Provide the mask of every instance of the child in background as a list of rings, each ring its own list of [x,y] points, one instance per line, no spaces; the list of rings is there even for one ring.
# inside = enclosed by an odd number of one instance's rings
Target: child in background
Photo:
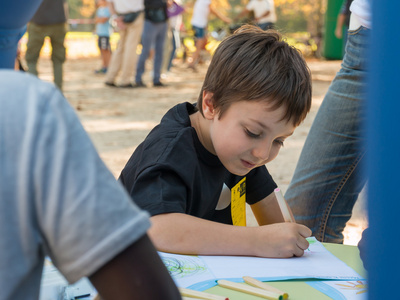
[[[243,10],[235,19],[236,21],[241,18],[251,13],[254,17],[254,21],[258,26],[264,30],[271,29],[273,28],[275,23],[277,19],[275,11],[274,0],[250,0]]]
[[[106,0],[98,0],[97,3],[98,9],[97,7],[95,20],[96,26],[96,33],[98,36],[98,45],[101,55],[102,63],[102,67],[94,72],[97,74],[106,74],[111,55],[110,38],[110,34],[111,26],[109,22],[111,15],[110,10],[109,12],[108,4]]]
[[[232,20],[223,14],[216,8],[214,3],[210,0],[196,0],[193,8],[193,12],[191,22],[192,28],[194,32],[194,35],[196,50],[193,54],[192,58],[192,62],[187,66],[195,72],[197,71],[196,66],[200,59],[201,53],[204,50],[207,43],[207,31],[209,14],[212,13],[217,17],[224,22],[228,24],[232,22]]]
[[[181,0],[173,0],[171,5],[168,6],[169,22],[169,26],[171,38],[170,42],[171,44],[171,48],[169,58],[168,56],[165,63],[166,67],[166,70],[168,73],[173,65],[173,61],[176,55],[176,50],[181,47],[181,41],[180,32],[183,22],[183,14],[185,11],[183,6]]]
[[[210,63],[196,106],[190,103],[181,103],[169,110],[160,122],[137,148],[122,171],[119,179],[125,186],[134,202],[151,214],[152,225],[149,234],[159,251],[187,254],[210,255],[242,255],[266,257],[283,257],[302,256],[308,245],[307,238],[312,232],[305,226],[294,223],[285,224],[273,191],[277,186],[264,165],[276,157],[286,138],[292,135],[296,127],[304,120],[311,106],[311,81],[309,69],[299,51],[288,45],[277,31],[264,31],[257,26],[245,25],[220,43]],[[231,226],[245,224],[245,201],[250,205],[260,227]]]

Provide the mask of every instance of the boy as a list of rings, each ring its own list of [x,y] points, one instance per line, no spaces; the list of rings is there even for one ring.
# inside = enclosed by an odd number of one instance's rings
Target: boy
[[[311,106],[311,83],[309,70],[299,52],[281,40],[281,36],[276,31],[264,31],[255,26],[245,25],[221,43],[213,56],[196,106],[188,103],[179,104],[171,109],[136,150],[121,173],[120,179],[136,203],[151,214],[152,227],[148,233],[159,251],[189,254],[214,255],[243,255],[267,257],[283,257],[302,256],[308,245],[306,238],[312,233],[307,227],[294,223],[283,223],[283,218],[273,192],[276,185],[264,165],[275,158],[284,141],[304,119]],[[243,223],[238,222],[245,212],[245,204],[242,197],[231,197],[227,188],[244,195],[261,227],[231,226]]]
[[[98,45],[101,55],[102,63],[102,67],[94,72],[97,74],[106,74],[110,60],[111,55],[110,38],[110,31],[111,27],[109,21],[111,14],[106,0],[98,0],[97,4],[98,6],[96,13],[95,24],[96,22],[96,33],[98,36]]]

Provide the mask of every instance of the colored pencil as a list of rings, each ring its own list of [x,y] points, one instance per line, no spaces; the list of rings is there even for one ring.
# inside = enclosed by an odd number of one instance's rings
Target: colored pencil
[[[292,215],[289,210],[288,205],[286,201],[283,196],[282,191],[279,189],[281,188],[276,188],[274,191],[281,211],[285,222],[291,222],[295,223],[295,221]]]
[[[229,298],[223,296],[215,295],[204,292],[197,291],[189,289],[183,288],[179,288],[179,290],[182,296],[186,297],[190,297],[198,299],[213,300],[229,300]]]
[[[248,294],[253,295],[267,299],[274,300],[283,300],[283,296],[279,294],[254,287],[239,283],[229,281],[225,280],[219,280],[217,281],[219,286],[234,290]]]
[[[244,276],[243,278],[246,283],[252,286],[276,293],[282,295],[282,296],[284,300],[288,299],[289,296],[288,293],[282,291],[264,282],[258,280],[249,276]]]

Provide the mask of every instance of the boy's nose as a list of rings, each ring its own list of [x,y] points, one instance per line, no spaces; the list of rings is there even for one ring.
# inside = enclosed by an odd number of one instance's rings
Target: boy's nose
[[[270,143],[260,143],[260,145],[259,145],[253,149],[253,155],[258,159],[260,163],[268,161],[270,155],[271,145]]]

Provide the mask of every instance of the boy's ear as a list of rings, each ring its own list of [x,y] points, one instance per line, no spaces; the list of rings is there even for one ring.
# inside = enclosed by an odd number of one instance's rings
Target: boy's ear
[[[215,117],[216,113],[213,102],[213,93],[212,93],[205,90],[203,92],[202,111],[203,110],[204,117],[207,119],[212,119]]]

